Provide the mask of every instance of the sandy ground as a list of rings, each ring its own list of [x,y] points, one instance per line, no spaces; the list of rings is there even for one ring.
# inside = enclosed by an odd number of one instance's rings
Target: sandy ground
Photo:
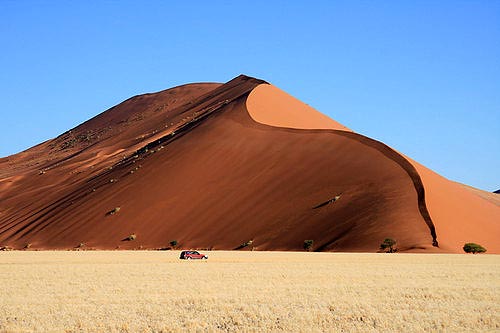
[[[251,331],[322,332],[327,331],[392,332],[439,331],[458,332],[462,331],[491,332],[500,330],[500,255],[303,253],[297,252],[208,252],[208,261],[182,261],[178,259],[179,251],[81,251],[55,252],[17,251],[0,253],[0,332],[112,332]]]

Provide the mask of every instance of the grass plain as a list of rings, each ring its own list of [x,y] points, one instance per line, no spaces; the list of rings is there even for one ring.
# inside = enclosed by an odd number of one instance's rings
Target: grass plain
[[[391,331],[396,332],[439,331],[500,331],[500,255],[382,254],[211,251],[207,261],[182,261],[178,259],[179,251],[14,251],[0,253],[0,332],[200,332],[223,331],[349,332],[353,331],[368,332]]]

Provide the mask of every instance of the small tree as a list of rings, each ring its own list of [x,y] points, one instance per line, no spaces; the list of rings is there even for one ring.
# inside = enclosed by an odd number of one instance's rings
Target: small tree
[[[178,243],[177,240],[171,240],[169,243],[172,248],[175,248],[176,247]]]
[[[394,239],[390,238],[386,238],[380,245],[380,249],[388,253],[393,253],[397,251],[397,248],[395,248],[396,242]]]
[[[463,250],[467,253],[471,253],[475,254],[478,253],[482,253],[486,252],[486,249],[480,245],[475,243],[466,243],[465,245],[464,243]]]
[[[306,251],[310,251],[312,249],[314,242],[313,240],[304,240],[303,247]]]

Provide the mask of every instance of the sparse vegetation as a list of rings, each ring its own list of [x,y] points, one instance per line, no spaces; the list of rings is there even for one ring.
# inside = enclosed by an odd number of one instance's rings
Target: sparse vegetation
[[[248,240],[250,241],[247,241],[241,244],[236,248],[234,249],[237,250],[242,249],[247,247],[253,244],[253,240]]]
[[[313,208],[313,209],[317,209],[325,206],[329,204],[334,203],[340,199],[341,198],[341,194],[339,194],[332,198],[314,207]]]
[[[132,234],[128,236],[125,240],[129,241],[133,241],[137,238],[136,234]]]
[[[119,207],[115,207],[115,208],[107,212],[106,215],[113,215],[119,212],[121,208]]]
[[[178,244],[177,240],[171,240],[169,243],[172,248],[175,248]]]
[[[386,238],[380,245],[380,250],[384,251],[387,253],[393,253],[397,251],[397,248],[394,246],[396,245],[396,241],[394,239],[390,238]]]
[[[482,253],[486,252],[486,249],[480,245],[475,243],[466,243],[465,245],[464,243],[463,250],[467,253],[471,253],[475,254],[478,253]]]
[[[74,147],[77,141],[77,139],[75,138],[69,138],[68,140],[64,141],[61,145],[61,149],[64,150],[69,149]]]
[[[306,251],[311,251],[311,250],[313,247],[314,241],[312,240],[304,240],[303,247]]]

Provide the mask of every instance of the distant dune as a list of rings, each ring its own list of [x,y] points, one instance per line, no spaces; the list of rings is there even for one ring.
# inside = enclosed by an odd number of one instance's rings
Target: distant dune
[[[179,247],[188,248],[279,250],[302,250],[305,239],[313,240],[315,251],[377,251],[383,238],[395,238],[400,251],[425,252],[461,252],[464,242],[479,243],[488,249],[488,253],[500,253],[500,205],[492,194],[449,181],[380,142],[354,132],[264,81],[244,76],[240,76],[224,84],[212,83],[188,84],[152,94],[135,96],[61,135],[18,154],[0,159],[0,246],[37,249],[147,249],[168,247],[171,240],[176,240]]]

